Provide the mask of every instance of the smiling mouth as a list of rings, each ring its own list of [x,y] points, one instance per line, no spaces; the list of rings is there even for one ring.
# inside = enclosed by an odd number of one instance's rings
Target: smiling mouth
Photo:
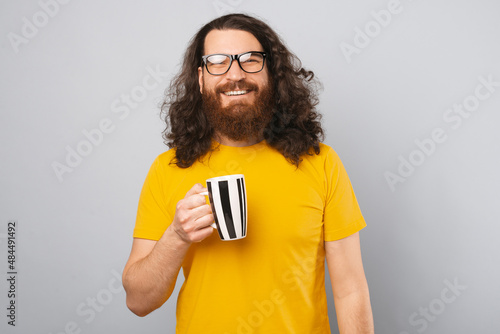
[[[249,90],[238,90],[236,91],[230,91],[222,92],[227,96],[235,96],[242,95],[246,94],[250,92]]]

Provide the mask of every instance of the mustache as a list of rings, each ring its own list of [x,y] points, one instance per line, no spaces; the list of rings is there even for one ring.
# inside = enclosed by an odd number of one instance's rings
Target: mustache
[[[255,84],[241,80],[243,81],[235,82],[229,82],[217,88],[216,91],[218,93],[223,93],[224,91],[243,90],[251,90],[257,92],[259,91],[259,87]]]

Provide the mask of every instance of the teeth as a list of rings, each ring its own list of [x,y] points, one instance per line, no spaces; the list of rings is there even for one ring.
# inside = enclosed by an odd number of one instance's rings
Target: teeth
[[[225,95],[229,96],[242,95],[248,93],[247,89],[242,91],[232,91],[224,92]]]

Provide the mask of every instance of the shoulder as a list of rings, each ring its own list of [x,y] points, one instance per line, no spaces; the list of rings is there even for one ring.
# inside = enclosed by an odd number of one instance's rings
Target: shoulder
[[[322,166],[329,165],[335,165],[341,162],[340,158],[335,150],[330,146],[323,143],[319,143],[319,149],[320,149],[318,154],[313,153],[312,155],[308,154],[303,157],[303,161],[308,161],[313,164],[318,165],[318,164]]]
[[[170,165],[175,157],[176,153],[176,149],[174,148],[172,149],[170,149],[160,154],[156,157],[155,162],[163,166],[167,166]]]
[[[298,168],[304,173],[310,175],[320,182],[331,179],[335,179],[335,177],[343,167],[341,160],[335,150],[330,146],[320,142],[319,149],[320,149],[318,155],[312,151],[312,154],[307,154],[303,156]]]
[[[169,150],[162,153],[156,156],[151,165],[149,170],[149,174],[151,174],[164,175],[168,170],[173,169],[170,167],[176,167],[175,163],[173,163],[175,156],[175,149],[169,149]]]
[[[335,150],[330,146],[326,144],[322,143],[319,144],[320,148],[320,152],[319,155],[321,155],[325,157],[332,156],[338,157],[338,156]]]

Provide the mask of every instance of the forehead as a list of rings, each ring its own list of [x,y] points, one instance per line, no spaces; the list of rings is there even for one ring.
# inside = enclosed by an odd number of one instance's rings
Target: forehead
[[[212,30],[206,36],[204,44],[204,54],[224,53],[227,54],[237,54],[249,51],[264,51],[261,45],[254,35],[246,31],[238,30]]]

